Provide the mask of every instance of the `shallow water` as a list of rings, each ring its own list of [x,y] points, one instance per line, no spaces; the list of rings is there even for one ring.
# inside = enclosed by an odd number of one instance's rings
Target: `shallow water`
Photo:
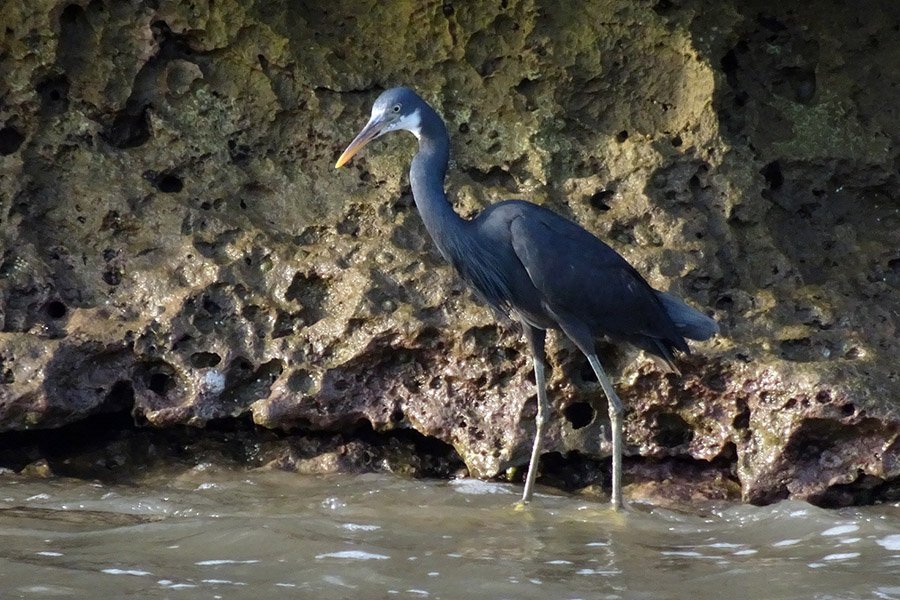
[[[408,480],[384,475],[306,477],[281,472],[241,473],[197,469],[170,479],[156,478],[135,486],[99,484],[75,480],[0,479],[0,598],[474,598],[631,598],[900,599],[900,505],[829,511],[792,501],[765,508],[733,505],[705,509],[704,514],[685,514],[638,504],[625,514],[615,514],[599,503],[565,495],[539,495],[529,510],[513,510],[519,487],[468,480],[445,482]]]

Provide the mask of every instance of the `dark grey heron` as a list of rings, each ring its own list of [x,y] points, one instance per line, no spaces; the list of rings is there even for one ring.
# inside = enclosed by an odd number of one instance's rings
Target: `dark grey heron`
[[[630,343],[656,357],[676,372],[674,351],[690,353],[685,339],[707,340],[718,332],[717,322],[669,293],[654,290],[622,256],[579,225],[541,206],[521,200],[508,200],[491,205],[470,221],[459,216],[450,205],[443,187],[449,159],[449,137],[441,116],[412,90],[400,86],[383,92],[373,105],[369,121],[337,160],[338,169],[369,142],[387,133],[404,129],[418,138],[418,151],[412,160],[409,177],[415,202],[426,228],[443,257],[450,262],[479,298],[499,312],[521,323],[533,359],[537,393],[536,430],[522,500],[525,504],[531,500],[549,409],[545,376],[545,336],[548,329],[560,329],[586,356],[608,400],[612,445],[612,504],[617,509],[622,506],[622,404],[598,358],[594,343],[599,336]]]

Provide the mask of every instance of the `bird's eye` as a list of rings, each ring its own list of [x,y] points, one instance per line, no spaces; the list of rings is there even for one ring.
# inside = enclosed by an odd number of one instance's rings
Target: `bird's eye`
[[[401,109],[401,106],[398,104],[392,107],[393,112],[395,113],[399,113]]]

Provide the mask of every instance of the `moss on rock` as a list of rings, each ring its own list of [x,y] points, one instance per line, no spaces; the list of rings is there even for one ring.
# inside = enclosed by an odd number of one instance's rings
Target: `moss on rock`
[[[474,302],[426,237],[404,180],[414,141],[398,136],[380,142],[339,173],[331,169],[336,155],[363,122],[378,90],[397,84],[413,85],[445,116],[455,145],[448,185],[459,211],[468,216],[500,198],[527,197],[573,218],[611,243],[655,284],[715,313],[724,334],[683,361],[684,378],[666,375],[625,349],[601,348],[628,404],[626,431],[634,491],[656,461],[686,461],[718,482],[729,464],[746,500],[761,503],[792,496],[829,504],[874,501],[888,493],[900,474],[900,377],[896,363],[900,276],[897,248],[898,118],[900,55],[889,39],[900,20],[898,8],[885,1],[862,11],[797,3],[601,2],[566,4],[529,0],[492,3],[177,2],[44,1],[0,5],[0,78],[7,84],[0,106],[0,311],[0,431],[58,427],[106,412],[131,411],[140,424],[164,427],[249,417],[265,428],[355,432],[361,422],[377,434],[411,429],[452,446],[475,476],[494,476],[526,462],[535,409],[528,357],[516,331]],[[598,458],[606,456],[603,398],[574,347],[558,339],[551,348],[553,417],[547,452]],[[328,460],[302,454],[300,470],[343,464],[331,446]]]

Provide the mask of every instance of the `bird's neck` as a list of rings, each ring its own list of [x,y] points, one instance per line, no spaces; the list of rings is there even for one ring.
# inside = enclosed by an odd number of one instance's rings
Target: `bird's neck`
[[[419,141],[419,150],[413,159],[410,170],[410,181],[415,202],[426,228],[444,257],[451,261],[460,250],[457,243],[465,222],[453,209],[446,196],[444,182],[449,160],[449,139],[446,128],[441,118],[430,108],[420,116],[421,121],[418,133]]]

